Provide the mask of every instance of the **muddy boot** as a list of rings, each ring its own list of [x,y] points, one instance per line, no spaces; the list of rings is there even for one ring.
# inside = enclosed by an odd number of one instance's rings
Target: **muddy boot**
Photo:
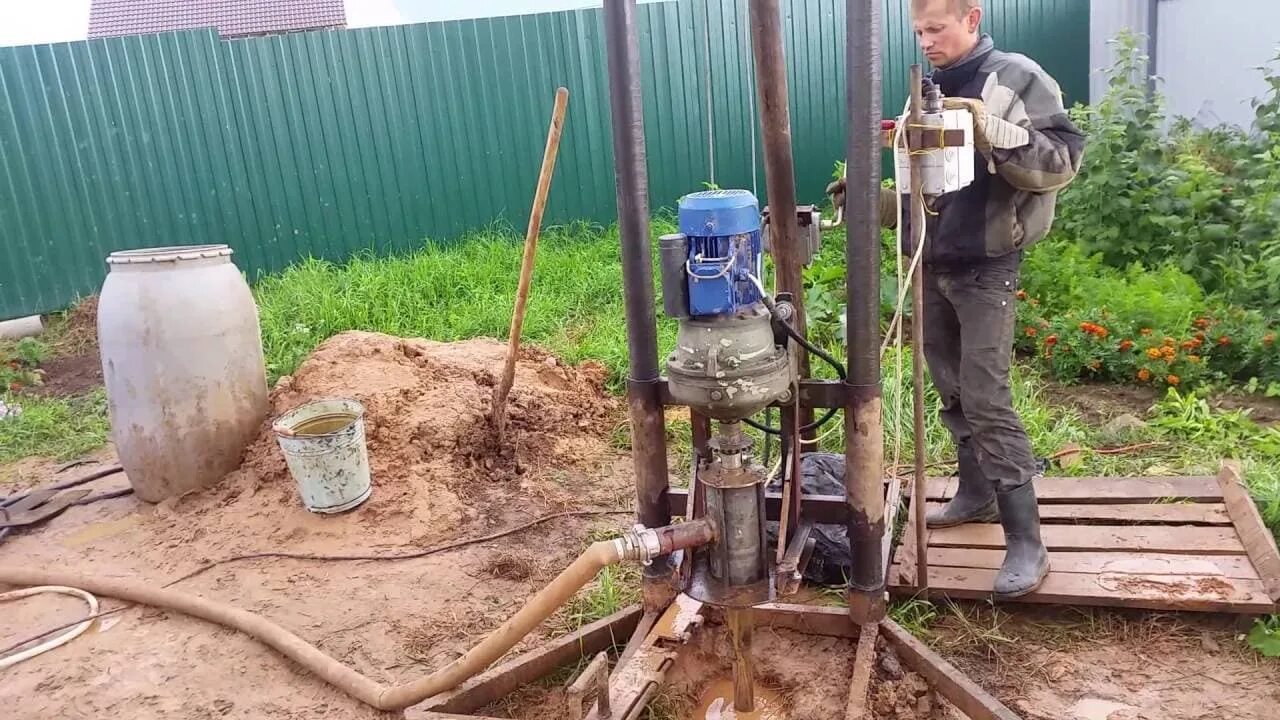
[[[985,476],[970,452],[963,449],[959,455],[959,487],[956,495],[942,509],[929,512],[926,516],[926,527],[931,528],[942,528],[955,526],[971,522],[997,522],[999,515],[994,486]]]
[[[1021,597],[1035,590],[1043,581],[1049,570],[1048,555],[1040,535],[1040,524],[1036,497],[1032,481],[1017,488],[997,493],[1000,517],[1006,540],[1006,555],[1000,570],[994,582],[995,599],[1009,599]]]

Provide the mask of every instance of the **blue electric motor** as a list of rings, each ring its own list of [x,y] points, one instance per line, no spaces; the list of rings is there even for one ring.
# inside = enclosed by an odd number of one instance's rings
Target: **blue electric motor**
[[[757,198],[747,190],[715,190],[689,194],[680,199],[678,207],[678,225],[680,232],[660,238],[661,272],[665,314],[675,318],[731,316],[762,301],[761,293],[752,279],[762,277],[763,263],[760,214]]]

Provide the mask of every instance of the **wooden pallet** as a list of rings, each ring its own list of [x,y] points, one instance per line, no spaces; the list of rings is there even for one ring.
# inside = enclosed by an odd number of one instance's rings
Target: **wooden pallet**
[[[1280,553],[1240,479],[1238,467],[1225,463],[1219,476],[1139,478],[1042,478],[1036,482],[1042,525],[1042,537],[1050,551],[1050,573],[1041,587],[1018,602],[1044,603],[1258,614],[1275,612],[1280,596]],[[986,600],[1004,555],[1003,533],[999,524],[970,524],[928,531],[928,596]],[[917,550],[912,519],[908,524],[888,578],[891,590],[898,595],[920,595],[915,579]],[[953,478],[931,478],[927,487],[929,509],[937,507],[954,495],[959,483]]]

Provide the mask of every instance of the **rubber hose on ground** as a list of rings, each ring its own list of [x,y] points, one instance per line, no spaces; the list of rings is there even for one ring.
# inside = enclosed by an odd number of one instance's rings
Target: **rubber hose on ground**
[[[455,687],[483,670],[502,656],[568,600],[603,568],[623,559],[623,545],[618,541],[601,541],[593,544],[516,613],[461,658],[418,680],[394,687],[388,687],[368,678],[327,655],[290,631],[256,614],[184,592],[159,588],[140,582],[18,567],[0,567],[0,583],[17,586],[58,585],[80,588],[98,595],[173,610],[243,632],[261,641],[361,702],[383,711],[400,710]]]

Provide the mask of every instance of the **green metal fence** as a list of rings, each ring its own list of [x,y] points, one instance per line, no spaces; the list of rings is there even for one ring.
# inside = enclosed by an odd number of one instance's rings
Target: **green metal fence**
[[[581,218],[610,222],[615,206],[602,22],[599,9],[527,16],[221,40],[210,30],[0,49],[0,318],[54,310],[97,290],[105,273],[104,257],[116,249],[195,243],[229,243],[249,276],[276,271],[306,255],[339,259],[358,251],[396,252],[420,245],[424,238],[448,239],[501,217],[523,228],[542,150],[554,89],[562,84],[571,90],[568,120],[546,219],[551,222]],[[679,196],[708,182],[765,192],[745,0],[676,0],[640,6],[642,71],[652,207],[672,206]],[[800,200],[817,203],[843,148],[844,0],[794,0],[785,4],[794,146]],[[988,28],[1003,48],[1031,53],[1059,78],[1072,101],[1087,98],[1088,3],[1083,0],[987,0]],[[885,0],[887,109],[902,105],[907,64],[917,61],[905,0]]]

